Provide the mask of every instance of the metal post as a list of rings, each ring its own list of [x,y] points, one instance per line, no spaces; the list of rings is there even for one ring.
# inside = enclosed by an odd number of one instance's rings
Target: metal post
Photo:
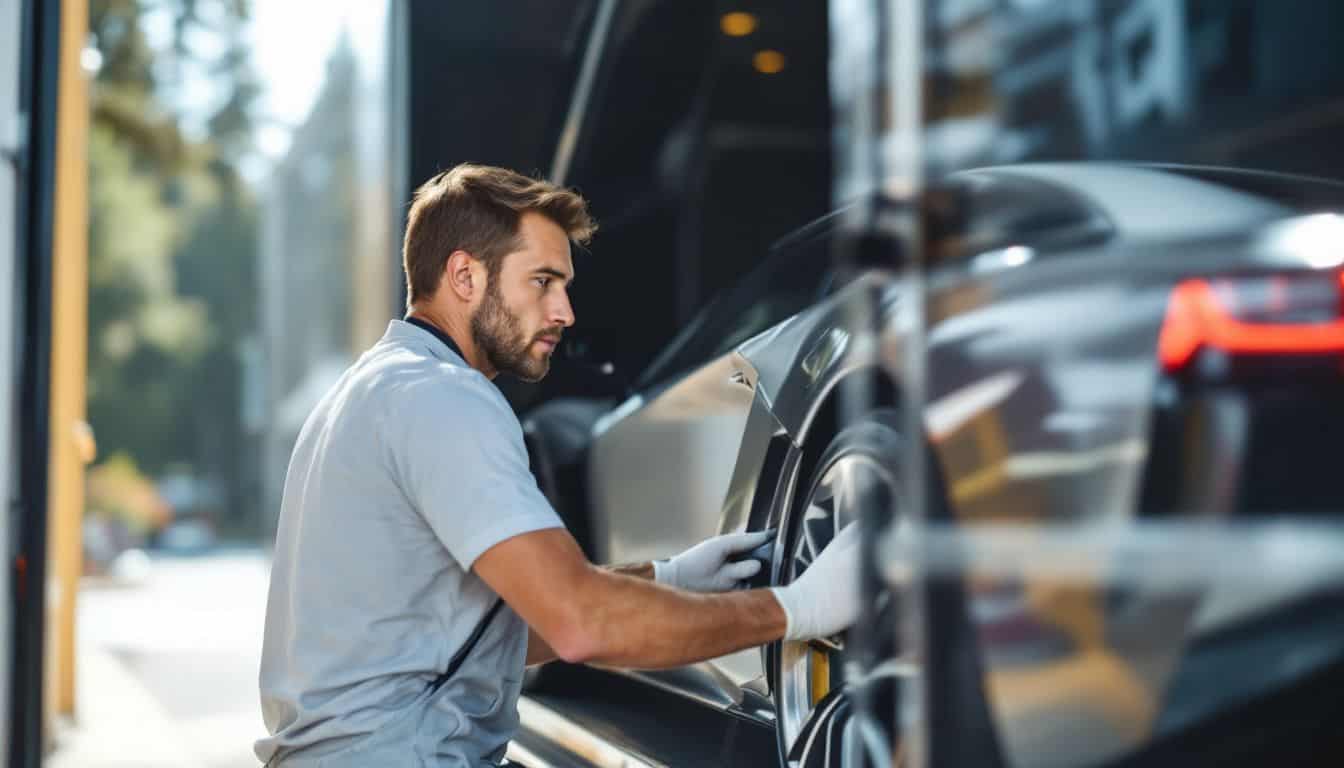
[[[22,28],[21,103],[28,115],[24,149],[20,154],[18,285],[22,286],[21,329],[15,364],[18,371],[19,390],[16,494],[8,501],[13,546],[6,567],[12,569],[14,605],[11,651],[9,762],[10,768],[33,768],[41,763],[43,701],[43,651],[46,637],[44,596],[47,572],[48,422],[50,383],[51,259],[60,29],[62,3],[25,2]]]
[[[551,170],[550,179],[553,183],[563,185],[569,173],[575,154],[606,43],[616,8],[619,0],[600,0],[572,99],[561,132]]]
[[[927,518],[925,445],[923,419],[925,392],[925,327],[921,202],[925,181],[925,158],[921,150],[923,134],[923,65],[924,39],[923,0],[873,0],[886,14],[881,18],[878,52],[882,75],[880,104],[886,104],[889,133],[880,137],[879,176],[883,197],[893,201],[888,213],[874,222],[878,231],[888,231],[904,258],[897,266],[902,295],[898,307],[898,328],[903,340],[898,375],[894,377],[901,390],[907,447],[903,469],[904,508],[897,511],[916,546],[921,539]],[[923,768],[933,763],[929,736],[927,671],[909,678],[900,695],[896,726],[902,767]],[[928,662],[929,628],[924,600],[926,594],[924,574],[916,568],[912,585],[902,593],[900,624],[902,647],[920,668]],[[868,550],[874,570],[878,565],[874,546]]]
[[[80,60],[87,37],[87,3],[82,0],[64,0],[62,11],[58,104],[55,131],[55,206],[52,248],[51,382],[48,516],[50,543],[51,619],[48,667],[54,701],[49,703],[49,714],[73,715],[75,706],[76,670],[76,605],[78,584],[83,568],[82,532],[86,446],[91,442],[86,417],[88,267],[87,260],[87,177],[88,109],[86,75]]]
[[[0,305],[6,308],[0,315],[0,497],[7,505],[16,486],[12,469],[17,458],[17,446],[14,440],[17,412],[15,383],[16,327],[23,302],[16,284],[19,224],[16,218],[22,166],[20,159],[26,143],[26,131],[20,106],[19,87],[22,18],[19,3],[0,4],[0,292]],[[10,721],[10,700],[0,695],[0,753],[8,752]],[[7,509],[0,521],[0,550],[8,559],[16,532]],[[0,614],[0,636],[12,638],[12,604],[7,600]],[[11,595],[11,569],[7,566],[0,569],[0,595]],[[12,671],[7,658],[0,666],[0,691],[8,692]]]
[[[877,351],[882,319],[877,309],[881,292],[894,287],[901,291],[895,330],[902,340],[899,360],[882,360],[897,387],[908,440],[902,472],[902,493],[891,521],[900,520],[908,540],[918,541],[925,517],[925,465],[922,420],[924,393],[924,323],[920,204],[925,175],[923,151],[923,9],[921,0],[833,0],[829,8],[832,56],[830,73],[833,109],[834,202],[847,207],[836,249],[839,270],[882,268],[889,277],[863,300],[850,305],[847,322],[858,347]],[[873,756],[877,763],[921,767],[929,763],[924,674],[901,678],[893,755]],[[878,509],[859,522],[864,530],[863,574],[865,614],[861,622],[872,636],[876,598],[883,585],[880,543],[893,527]],[[922,579],[916,577],[895,588],[900,597],[899,636],[902,653],[919,668],[926,656]],[[841,422],[857,418],[873,407],[871,381],[852,379],[856,383],[841,395]],[[863,718],[878,710],[866,685],[854,687],[856,717]],[[856,648],[860,665],[876,663],[875,648]]]

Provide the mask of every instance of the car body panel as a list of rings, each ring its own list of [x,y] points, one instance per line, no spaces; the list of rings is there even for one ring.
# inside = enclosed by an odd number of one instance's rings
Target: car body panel
[[[590,481],[599,492],[592,510],[599,550],[609,562],[640,562],[673,555],[714,534],[746,530],[771,440],[784,432],[756,391],[757,374],[744,358],[734,353],[720,358],[646,400],[633,398],[629,414],[617,421],[597,425]],[[726,707],[741,703],[740,686],[763,675],[759,651],[752,649],[670,672],[638,673],[659,686],[683,690],[697,699]],[[672,473],[646,458],[650,456],[681,457],[680,471]]]
[[[595,429],[589,473],[593,494],[591,511],[599,557],[609,562],[643,562],[671,556],[718,532],[724,504],[754,398],[754,371],[737,355],[728,355],[714,361],[646,399],[639,395],[616,409],[624,417],[600,422]]]

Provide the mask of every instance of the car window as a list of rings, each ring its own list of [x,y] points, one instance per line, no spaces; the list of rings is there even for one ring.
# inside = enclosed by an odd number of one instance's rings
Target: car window
[[[777,244],[764,261],[739,281],[712,300],[664,350],[636,381],[635,389],[642,389],[702,364],[730,351],[740,343],[804,310],[834,288],[830,276],[833,265],[829,254],[830,230],[828,218]]]
[[[693,368],[730,351],[740,343],[802,311],[836,288],[829,246],[839,211],[812,223],[777,243],[764,262],[708,304],[638,378],[634,389],[642,389]],[[1001,171],[967,171],[953,175],[948,186],[968,227],[958,236],[959,246],[945,249],[939,262],[929,267],[962,263],[987,250],[1020,243],[1044,248],[1073,245],[1105,237],[1111,229],[1103,216],[1081,196],[1057,184]]]
[[[1066,247],[1101,239],[1110,234],[1110,225],[1101,212],[1080,195],[1064,186],[998,169],[988,169],[954,173],[946,185],[957,201],[958,214],[964,228],[958,234],[958,247],[947,248],[935,266],[967,262],[985,251],[1012,245],[1029,245],[1036,248]]]

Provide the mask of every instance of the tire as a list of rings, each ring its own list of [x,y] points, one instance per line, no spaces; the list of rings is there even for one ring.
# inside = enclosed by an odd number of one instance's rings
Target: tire
[[[804,768],[852,767],[891,764],[897,678],[910,670],[898,664],[895,643],[896,605],[889,593],[879,596],[878,637],[866,637],[873,658],[894,662],[875,666],[853,680],[845,666],[857,660],[849,636],[805,643],[773,643],[767,650],[767,662],[776,710],[776,731],[780,765]],[[836,519],[841,525],[856,521],[861,511],[881,509],[884,520],[893,513],[900,494],[904,448],[898,412],[880,409],[837,435],[825,449],[781,529],[785,535],[779,581],[783,585],[796,578],[837,529]],[[869,696],[874,717],[860,724],[854,718],[854,703],[858,695]],[[864,759],[862,752],[886,756]]]
[[[895,726],[901,680],[918,674],[935,694],[925,715],[926,729],[937,764],[995,767],[1004,765],[985,697],[979,651],[961,579],[933,581],[922,587],[927,645],[921,668],[901,657],[897,634],[900,602],[889,592],[878,593],[870,634],[841,638],[842,643],[774,643],[767,647],[767,667],[776,710],[776,732],[780,765],[804,768],[860,768],[892,765],[897,750]],[[778,583],[788,583],[806,568],[797,555],[808,546],[809,526],[814,541],[828,530],[817,512],[856,516],[859,509],[877,510],[883,527],[897,522],[903,477],[901,469],[909,448],[901,415],[896,410],[875,410],[858,423],[841,431],[827,446],[780,528],[785,537]],[[930,460],[926,480],[927,514],[932,521],[952,519],[937,462]],[[836,503],[833,493],[836,473],[861,469],[868,480],[849,484],[868,490],[851,495],[851,502]],[[857,500],[859,507],[846,513],[842,507]],[[853,706],[860,696],[866,698],[866,707]],[[858,721],[855,710],[871,713]],[[832,493],[829,508],[823,502],[827,493]]]

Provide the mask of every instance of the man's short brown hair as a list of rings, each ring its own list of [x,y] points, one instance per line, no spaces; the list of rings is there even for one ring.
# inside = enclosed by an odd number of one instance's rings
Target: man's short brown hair
[[[561,227],[572,241],[586,244],[597,226],[588,213],[586,201],[577,193],[504,168],[465,163],[434,176],[416,190],[409,210],[403,248],[403,264],[406,275],[408,305],[434,295],[450,254],[457,250],[463,250],[485,263],[492,279],[497,276],[505,255],[516,249],[521,214],[531,211],[543,215]]]

